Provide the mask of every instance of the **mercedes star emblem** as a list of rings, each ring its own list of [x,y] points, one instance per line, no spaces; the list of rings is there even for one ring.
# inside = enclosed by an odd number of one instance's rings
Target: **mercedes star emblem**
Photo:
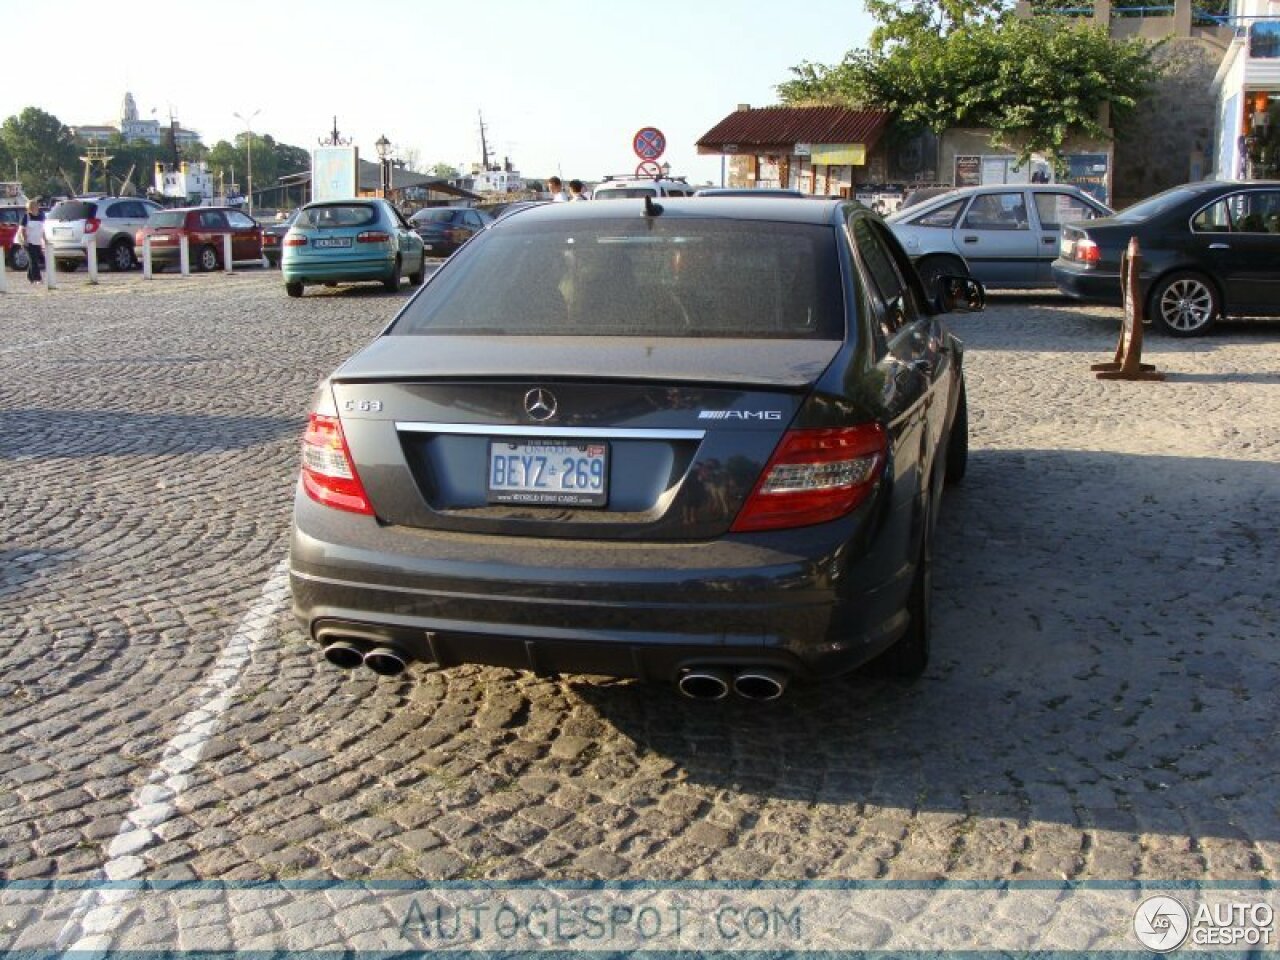
[[[529,417],[536,421],[546,421],[555,416],[558,406],[556,398],[550,391],[543,388],[534,388],[527,392],[524,399],[524,407]]]

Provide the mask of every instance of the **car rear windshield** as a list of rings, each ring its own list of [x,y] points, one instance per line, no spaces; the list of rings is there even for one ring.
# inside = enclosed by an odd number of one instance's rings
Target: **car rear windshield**
[[[1127,222],[1140,221],[1163,213],[1198,195],[1199,191],[1183,188],[1173,188],[1146,199],[1112,215],[1112,219]]]
[[[152,213],[149,217],[146,225],[150,227],[169,228],[174,228],[181,227],[185,220],[186,212],[179,212],[166,211]]]
[[[15,224],[20,223],[22,215],[25,211],[21,208],[15,207],[0,208],[0,223],[11,224]]]
[[[96,203],[71,200],[73,201],[63,201],[56,204],[47,215],[47,219],[63,221],[73,221],[90,219],[96,215],[97,207]]]
[[[391,330],[393,334],[699,337],[800,339],[841,339],[844,335],[844,308],[835,231],[826,225],[696,218],[520,222],[519,217],[479,234],[409,305]]]
[[[344,228],[362,226],[374,223],[377,219],[377,210],[370,204],[325,204],[306,208],[301,211],[294,226],[308,228]]]
[[[460,216],[459,212],[451,209],[437,209],[433,210],[423,210],[413,215],[412,219],[415,223],[432,222],[451,222]]]

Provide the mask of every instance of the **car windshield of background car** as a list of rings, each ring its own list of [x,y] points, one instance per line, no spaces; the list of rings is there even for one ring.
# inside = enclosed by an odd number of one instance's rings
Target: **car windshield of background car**
[[[1045,229],[1059,229],[1063,223],[1086,221],[1107,215],[1080,198],[1065,193],[1045,192],[1035,192],[1033,195],[1041,227]]]
[[[389,333],[404,335],[625,336],[805,339],[841,340],[844,336],[844,304],[835,231],[826,225],[682,218],[667,220],[637,217],[623,220],[521,223],[518,218],[478,234],[462,257],[450,263],[406,309]]]
[[[166,211],[151,214],[147,222],[147,227],[158,228],[175,228],[180,227],[185,223],[186,213],[183,211]]]
[[[300,214],[295,227],[329,229],[356,227],[376,223],[378,216],[376,209],[370,204],[325,204],[305,208]]]
[[[1128,222],[1140,221],[1160,214],[1198,195],[1199,191],[1183,188],[1173,188],[1142,201],[1112,215],[1113,220]]]
[[[424,210],[414,214],[411,219],[414,223],[423,223],[430,222],[445,223],[454,221],[459,215],[459,211],[451,209],[432,209],[428,210]]]
[[[90,219],[96,215],[97,205],[93,203],[81,201],[62,201],[55,205],[48,214],[46,219],[64,221],[73,221]]]

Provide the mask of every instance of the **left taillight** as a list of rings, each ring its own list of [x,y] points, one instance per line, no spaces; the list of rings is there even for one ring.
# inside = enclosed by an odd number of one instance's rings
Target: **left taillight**
[[[802,527],[832,520],[851,512],[869,496],[882,473],[888,452],[887,432],[876,422],[841,428],[795,429],[785,434],[732,526],[733,533]]]
[[[310,415],[302,446],[302,481],[305,491],[317,502],[339,509],[372,516],[373,510],[356,471],[338,417],[313,412]]]

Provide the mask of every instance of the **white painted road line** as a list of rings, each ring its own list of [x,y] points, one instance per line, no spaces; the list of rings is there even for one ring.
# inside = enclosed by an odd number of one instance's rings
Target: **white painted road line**
[[[132,806],[110,846],[101,873],[104,880],[128,880],[137,878],[147,867],[141,853],[162,841],[155,830],[177,813],[179,797],[189,784],[190,774],[238,690],[245,668],[267,635],[267,628],[285,602],[288,587],[287,558],[275,567],[256,603],[245,613],[234,634],[224,648],[196,698],[196,706],[180,719],[176,733],[165,747],[160,761],[134,797]],[[138,892],[130,889],[86,890],[56,939],[58,950],[100,950],[110,946],[109,932],[119,927],[125,903]]]

